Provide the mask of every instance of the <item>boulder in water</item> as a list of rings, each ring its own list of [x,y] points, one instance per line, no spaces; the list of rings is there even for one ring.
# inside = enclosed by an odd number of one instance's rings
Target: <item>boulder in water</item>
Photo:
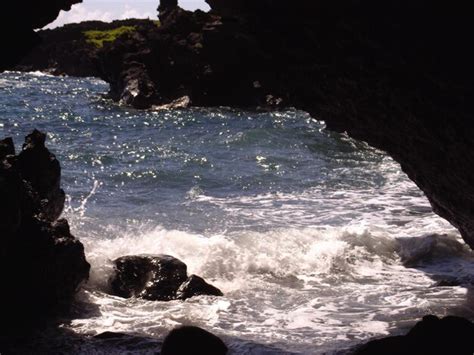
[[[200,277],[195,275],[191,275],[179,288],[176,295],[178,299],[184,300],[192,297],[200,295],[204,295],[223,296],[223,293],[217,288],[207,283],[204,279]]]
[[[116,272],[111,283],[113,293],[123,298],[138,297],[150,300],[168,301],[176,298],[176,291],[179,287],[187,278],[187,268],[185,264],[179,260],[171,256],[163,255],[138,255],[136,256],[124,256],[114,261]]]
[[[210,355],[225,355],[228,351],[227,347],[221,339],[209,332],[200,328],[192,326],[183,326],[172,330],[167,336],[164,341],[161,352],[161,355],[199,355],[203,354]]]
[[[145,255],[128,256],[120,257],[114,261],[115,267],[115,273],[111,281],[111,288],[114,295],[126,298],[136,297],[156,301],[168,301],[178,299],[185,299],[199,295],[209,295],[222,296],[222,292],[216,288],[208,284],[201,278],[194,275],[187,277],[187,266],[181,261],[171,256],[165,255]]]

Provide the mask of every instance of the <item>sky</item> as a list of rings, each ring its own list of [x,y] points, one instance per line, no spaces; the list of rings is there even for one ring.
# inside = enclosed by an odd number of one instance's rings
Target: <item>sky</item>
[[[90,20],[97,20],[109,22],[116,19],[137,18],[146,18],[157,19],[157,8],[160,0],[83,0],[83,3],[74,5],[70,11],[66,12],[62,11],[57,19],[45,28],[54,28],[68,23],[72,23]],[[208,10],[209,8],[204,0],[179,0],[179,5],[186,9],[193,10],[198,9]]]

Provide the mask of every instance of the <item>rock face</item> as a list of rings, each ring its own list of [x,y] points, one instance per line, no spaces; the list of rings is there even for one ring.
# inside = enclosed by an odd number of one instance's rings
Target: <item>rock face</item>
[[[35,47],[26,55],[19,62],[13,69],[23,71],[41,71],[50,73],[54,75],[67,75],[81,77],[96,77],[100,76],[100,65],[98,55],[100,47],[89,40],[86,34],[95,31],[99,33],[105,33],[124,26],[135,28],[142,26],[157,26],[152,21],[146,20],[128,19],[130,20],[119,20],[108,23],[97,21],[87,21],[76,24],[68,24],[53,30],[42,30],[37,33],[42,44]]]
[[[110,283],[113,294],[125,298],[137,297],[157,301],[168,301],[178,299],[186,299],[194,296],[203,295],[209,295],[222,296],[222,292],[216,288],[208,284],[201,278],[193,275],[188,280],[187,273],[187,266],[179,260],[173,257],[165,255],[138,255],[136,256],[126,256],[119,258],[114,261],[115,267],[115,273]]]
[[[353,355],[377,355],[381,354],[390,355],[411,354],[416,355],[431,354],[444,354],[471,355],[474,351],[474,324],[465,319],[457,317],[451,316],[440,319],[434,316],[425,316],[423,320],[415,325],[407,335],[391,337],[386,338],[369,342],[356,351]]]
[[[228,349],[224,342],[216,336],[200,328],[191,326],[183,326],[172,330],[165,339],[161,351],[161,355],[199,355],[203,354],[210,355],[227,355]]]
[[[85,258],[83,245],[71,235],[67,221],[63,219],[57,220],[62,210],[64,202],[64,193],[60,188],[60,167],[55,157],[45,146],[45,135],[36,130],[26,138],[21,154],[15,157],[12,139],[8,138],[0,142],[0,191],[2,198],[0,202],[0,276],[3,287],[0,296],[0,308],[3,325],[13,330],[17,325],[23,327],[51,316],[58,310],[68,305],[81,283],[88,278],[90,267]]]
[[[41,217],[49,221],[54,221],[58,219],[62,212],[65,200],[65,194],[60,185],[61,170],[60,165],[56,157],[45,148],[45,143],[46,135],[36,130],[26,137],[22,150],[18,156],[17,163],[23,179],[29,182],[33,190],[37,193],[41,203]]]
[[[2,55],[0,58],[0,72],[12,66],[20,60],[33,46],[39,42],[39,38],[34,30],[45,26],[55,20],[61,10],[69,10],[73,4],[82,2],[82,0],[50,0],[44,1],[27,0],[23,1],[11,1],[2,3],[2,9],[0,12],[0,41],[2,44]]]

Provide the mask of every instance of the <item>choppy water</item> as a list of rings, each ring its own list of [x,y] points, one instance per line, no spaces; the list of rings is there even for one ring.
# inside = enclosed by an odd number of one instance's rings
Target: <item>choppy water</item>
[[[50,149],[57,155],[63,166],[63,185],[68,195],[65,215],[72,225],[73,232],[85,244],[88,260],[92,263],[91,279],[78,297],[77,316],[63,327],[76,333],[90,335],[106,331],[129,332],[159,339],[177,324],[193,324],[201,326],[224,338],[234,354],[293,353],[308,354],[331,353],[372,337],[400,331],[427,313],[474,315],[472,291],[468,285],[474,281],[473,255],[448,223],[433,214],[425,197],[401,171],[400,166],[383,153],[345,136],[324,131],[324,124],[302,112],[292,110],[270,113],[245,112],[224,108],[153,112],[144,112],[118,106],[102,98],[107,89],[106,83],[93,79],[58,78],[37,74],[8,73],[0,75],[0,136],[13,136],[19,149],[24,135],[35,128],[48,132]],[[224,291],[225,298],[202,297],[168,303],[121,299],[106,294],[113,258],[138,253],[165,253],[179,258],[187,264],[189,272],[201,275]],[[436,287],[437,279],[461,279],[462,286]],[[76,352],[91,352],[85,346]]]

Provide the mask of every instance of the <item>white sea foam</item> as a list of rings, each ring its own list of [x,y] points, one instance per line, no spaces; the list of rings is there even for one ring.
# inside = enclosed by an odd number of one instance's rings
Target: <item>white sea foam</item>
[[[278,345],[279,341],[292,349],[310,353],[319,346],[328,346],[336,339],[341,342],[387,334],[394,321],[407,321],[429,312],[445,309],[446,305],[460,303],[466,292],[462,287],[446,290],[430,287],[434,282],[426,273],[417,269],[404,267],[400,255],[405,259],[407,248],[414,254],[424,254],[426,247],[423,242],[409,244],[406,240],[399,240],[378,230],[374,233],[365,228],[329,228],[280,229],[267,232],[245,232],[215,235],[202,235],[156,227],[137,234],[126,233],[111,239],[83,239],[92,269],[88,290],[81,295],[98,306],[101,315],[73,321],[73,329],[80,332],[122,331],[161,336],[178,324],[194,324],[206,327],[227,338],[235,337],[257,343]],[[223,290],[225,298],[199,297],[187,301],[166,303],[137,300],[126,300],[106,295],[108,279],[113,271],[111,260],[121,256],[141,253],[165,253],[183,260],[188,266],[188,271],[202,276]],[[471,253],[462,247],[456,236],[451,236],[447,242],[437,244],[437,252],[429,254],[435,258],[468,258],[470,263],[474,260]],[[468,266],[460,264],[458,271]],[[242,346],[237,340],[236,347]],[[465,269],[465,273],[474,271]]]

